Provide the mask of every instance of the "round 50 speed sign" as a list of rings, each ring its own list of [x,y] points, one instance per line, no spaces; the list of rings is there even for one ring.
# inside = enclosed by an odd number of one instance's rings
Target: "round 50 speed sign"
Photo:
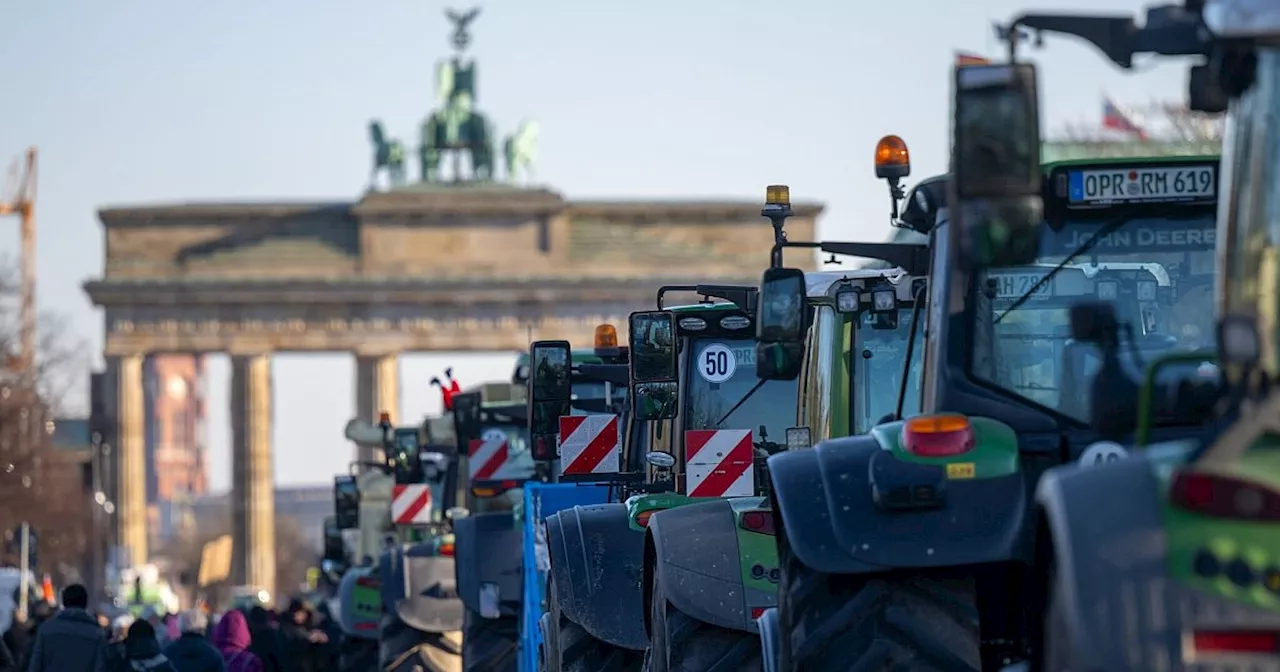
[[[716,343],[708,345],[698,354],[695,366],[701,378],[710,383],[722,383],[732,378],[736,371],[737,361],[731,349],[725,345]]]

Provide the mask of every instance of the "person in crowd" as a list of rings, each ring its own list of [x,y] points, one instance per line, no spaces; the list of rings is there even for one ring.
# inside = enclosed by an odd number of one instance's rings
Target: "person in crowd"
[[[4,643],[3,639],[0,639],[0,672],[18,672],[19,669],[16,661],[8,646]]]
[[[178,672],[167,657],[163,654],[154,626],[147,619],[138,619],[130,625],[124,641],[124,659],[116,661],[115,672]]]
[[[157,640],[162,648],[168,643],[167,631],[167,627],[163,619],[163,615],[154,607],[149,605],[143,608],[141,620],[145,620],[151,625],[153,630],[156,634]]]
[[[165,629],[164,638],[171,643],[176,640],[181,636],[180,619],[178,614],[172,613],[167,613],[164,617]]]
[[[247,621],[241,612],[233,610],[223,615],[213,635],[213,644],[220,652],[226,665],[227,672],[264,672],[263,662],[249,648],[252,641]]]
[[[164,650],[165,655],[169,658],[177,672],[225,672],[226,664],[220,652],[211,643],[207,635],[208,619],[201,610],[188,610],[177,617],[179,635]]]
[[[119,615],[111,621],[110,629],[107,634],[107,646],[105,656],[107,670],[117,670],[126,658],[125,647],[125,639],[128,630],[135,620],[132,615],[126,613]]]
[[[28,672],[103,672],[106,668],[106,639],[95,618],[87,612],[88,592],[82,584],[70,584],[62,591],[61,598],[63,609],[40,625],[35,632],[35,637],[27,668]]]
[[[333,619],[328,602],[321,602],[317,608],[314,619],[314,627],[323,633],[327,641],[317,645],[317,665],[319,670],[337,669],[341,649],[342,631],[339,624]]]
[[[328,638],[324,633],[312,627],[312,616],[309,606],[301,600],[293,599],[281,619],[280,632],[286,659],[292,662],[297,672],[318,672],[324,668],[318,667],[318,647],[328,643]]]
[[[285,664],[285,657],[279,631],[272,625],[270,613],[262,606],[254,606],[249,612],[247,620],[252,640],[250,650],[258,657],[262,664],[264,672],[292,672]]]
[[[28,620],[26,612],[15,607],[10,627],[3,635],[2,642],[11,654],[18,669],[25,669],[28,662],[29,654],[33,639],[33,624]]]

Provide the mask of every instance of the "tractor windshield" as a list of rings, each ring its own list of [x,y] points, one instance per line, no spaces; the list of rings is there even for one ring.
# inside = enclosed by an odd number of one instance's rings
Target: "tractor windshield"
[[[684,402],[685,430],[710,429],[751,429],[755,446],[773,453],[786,447],[785,430],[794,424],[796,413],[797,381],[761,380],[756,375],[754,340],[694,339],[686,343],[690,359],[687,369],[687,389],[683,395]]]
[[[1152,357],[1172,351],[1190,351],[1213,346],[1215,330],[1213,297],[1215,228],[1212,203],[1196,204],[1152,204],[1144,207],[1143,216],[1119,217],[1097,208],[1079,216],[1068,216],[1060,227],[1042,226],[1038,258],[1032,266],[981,271],[973,277],[972,300],[976,315],[971,372],[980,380],[1080,422],[1088,421],[1093,379],[1100,362],[1095,346],[1075,342],[1070,338],[1069,307],[1084,302],[1112,303],[1121,326],[1121,356],[1135,377]],[[1147,169],[1180,184],[1194,182],[1201,188],[1216,189],[1216,171],[1213,167]],[[1147,186],[1150,177],[1133,170],[1125,194]],[[1123,173],[1113,179],[1123,182]]]
[[[856,373],[851,379],[854,404],[854,434],[865,433],[895,412],[903,374],[903,364],[906,357],[913,309],[900,307],[896,326],[891,329],[875,328],[876,315],[869,311],[860,314],[854,334],[855,341],[852,353]],[[911,368],[907,375],[907,390],[904,402],[903,417],[914,415],[919,411],[921,369],[923,362],[924,315],[922,313],[917,330]]]

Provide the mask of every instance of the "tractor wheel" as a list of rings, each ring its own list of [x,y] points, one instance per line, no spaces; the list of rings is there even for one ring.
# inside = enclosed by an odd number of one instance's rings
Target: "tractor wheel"
[[[781,630],[781,669],[790,672],[876,672],[905,669],[922,672],[978,672],[982,670],[976,596],[972,579],[931,576],[917,572],[858,575],[825,574],[810,569],[790,552],[784,530],[778,529],[779,562],[782,567],[778,608]]]
[[[655,578],[651,603],[650,644],[645,654],[645,672],[706,672],[712,670],[732,670],[736,672],[758,672],[762,669],[761,648],[758,634],[728,629],[701,622],[683,613],[667,601],[660,580]]]
[[[508,617],[493,619],[486,619],[477,614],[467,610],[464,617],[464,629],[462,662],[465,672],[516,672],[518,664],[519,629],[517,619]]]
[[[381,620],[379,644],[379,667],[386,672],[462,672],[462,659],[461,632],[439,633],[421,632],[409,626],[392,614],[384,614]]]
[[[643,652],[617,647],[594,637],[581,626],[565,617],[559,607],[554,579],[548,582],[548,612],[544,614],[540,623],[544,624],[544,643],[548,662],[547,669],[553,672],[641,672]],[[554,623],[558,623],[558,628],[548,636],[548,632]]]

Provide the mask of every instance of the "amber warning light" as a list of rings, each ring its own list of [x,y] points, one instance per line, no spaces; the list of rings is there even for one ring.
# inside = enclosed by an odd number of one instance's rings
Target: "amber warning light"
[[[785,185],[771,185],[766,188],[766,195],[765,204],[773,206],[790,206],[790,200],[789,187]]]
[[[910,174],[910,159],[908,147],[903,139],[895,135],[888,135],[879,140],[875,149],[875,168],[877,177],[883,179],[898,179],[906,177]]]
[[[390,425],[391,421],[389,412],[380,412],[379,421],[379,425]]]
[[[962,415],[950,414],[940,414],[911,418],[904,423],[902,433],[903,446],[909,452],[920,457],[947,457],[962,454],[972,449],[975,442],[973,430],[968,418]]]
[[[594,348],[598,350],[605,349],[616,349],[618,346],[618,340],[616,328],[609,324],[601,324],[595,329],[594,340]]]

